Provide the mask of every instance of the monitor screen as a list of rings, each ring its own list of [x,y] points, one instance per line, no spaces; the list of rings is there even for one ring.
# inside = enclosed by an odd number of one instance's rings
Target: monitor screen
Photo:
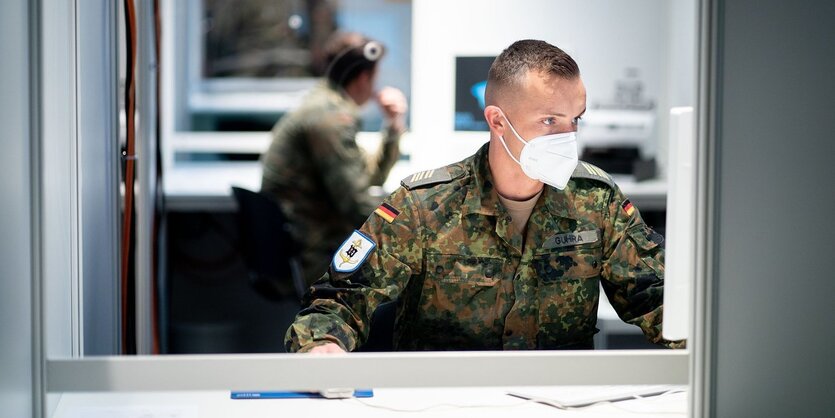
[[[454,130],[459,131],[487,131],[488,127],[483,115],[484,105],[484,94],[487,82],[488,71],[495,58],[494,56],[485,56],[483,57],[456,57],[455,76],[455,107]]]

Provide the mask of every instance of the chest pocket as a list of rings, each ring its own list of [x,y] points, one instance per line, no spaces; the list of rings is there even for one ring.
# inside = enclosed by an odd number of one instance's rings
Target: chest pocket
[[[504,308],[502,287],[503,265],[502,259],[485,257],[477,257],[428,253],[426,257],[425,277],[420,300],[419,319],[421,326],[429,327],[435,331],[444,330],[445,338],[462,339],[463,347],[488,337],[496,332],[497,319],[501,318],[499,311]]]
[[[597,276],[600,272],[602,250],[600,247],[592,248],[579,248],[575,247],[566,250],[538,256],[532,262],[540,283],[551,283],[564,280],[579,279],[584,279]]]
[[[532,266],[537,275],[537,299],[539,306],[539,329],[537,337],[539,348],[557,348],[585,342],[591,338],[595,332],[596,316],[599,294],[599,280],[602,252],[602,247],[589,248],[576,246],[549,254],[540,255],[532,261]]]

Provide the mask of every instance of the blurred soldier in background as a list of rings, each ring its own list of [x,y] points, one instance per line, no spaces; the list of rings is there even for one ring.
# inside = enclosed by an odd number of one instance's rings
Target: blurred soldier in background
[[[327,65],[324,81],[311,91],[299,108],[281,118],[272,130],[273,140],[267,152],[262,156],[263,172],[261,191],[274,197],[292,225],[292,233],[301,247],[302,265],[306,282],[310,284],[325,272],[333,254],[344,238],[361,225],[383,199],[369,195],[369,186],[381,186],[399,156],[399,139],[405,127],[406,98],[400,90],[389,87],[376,91],[374,85],[379,63],[385,53],[384,44],[355,33],[336,33],[325,45]],[[375,155],[368,155],[358,147],[355,138],[360,128],[359,108],[373,98],[383,113],[382,143]]]

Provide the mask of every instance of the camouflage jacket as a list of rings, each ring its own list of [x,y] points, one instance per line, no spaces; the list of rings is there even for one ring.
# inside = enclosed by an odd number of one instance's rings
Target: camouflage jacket
[[[263,169],[261,191],[272,196],[277,200],[292,226],[292,233],[301,246],[302,262],[308,285],[326,270],[328,261],[345,236],[360,225],[382,200],[368,194],[369,186],[382,184],[399,156],[399,132],[384,127],[382,146],[377,154],[367,155],[358,147],[355,138],[360,127],[359,110],[353,101],[323,82],[312,90],[299,108],[281,118],[272,131],[273,139],[269,149],[261,158]]]
[[[307,303],[287,332],[285,342],[288,351],[303,351],[330,340],[349,350],[355,350],[367,340],[372,313],[382,302],[397,301],[394,346],[400,350],[541,349],[592,348],[596,325],[600,283],[623,321],[640,327],[650,341],[674,347],[683,344],[664,341],[661,336],[664,259],[663,237],[651,230],[605,172],[582,161],[563,192],[546,185],[529,218],[525,238],[514,229],[509,214],[501,204],[492,183],[486,145],[473,156],[451,166],[410,176],[337,251],[328,271],[309,291]]]

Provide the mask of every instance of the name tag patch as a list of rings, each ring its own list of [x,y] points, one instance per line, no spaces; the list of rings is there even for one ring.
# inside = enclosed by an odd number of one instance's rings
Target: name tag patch
[[[543,245],[543,248],[549,249],[570,246],[585,244],[596,242],[599,240],[599,235],[597,230],[591,230],[587,231],[583,231],[571,233],[557,234],[547,239]]]

